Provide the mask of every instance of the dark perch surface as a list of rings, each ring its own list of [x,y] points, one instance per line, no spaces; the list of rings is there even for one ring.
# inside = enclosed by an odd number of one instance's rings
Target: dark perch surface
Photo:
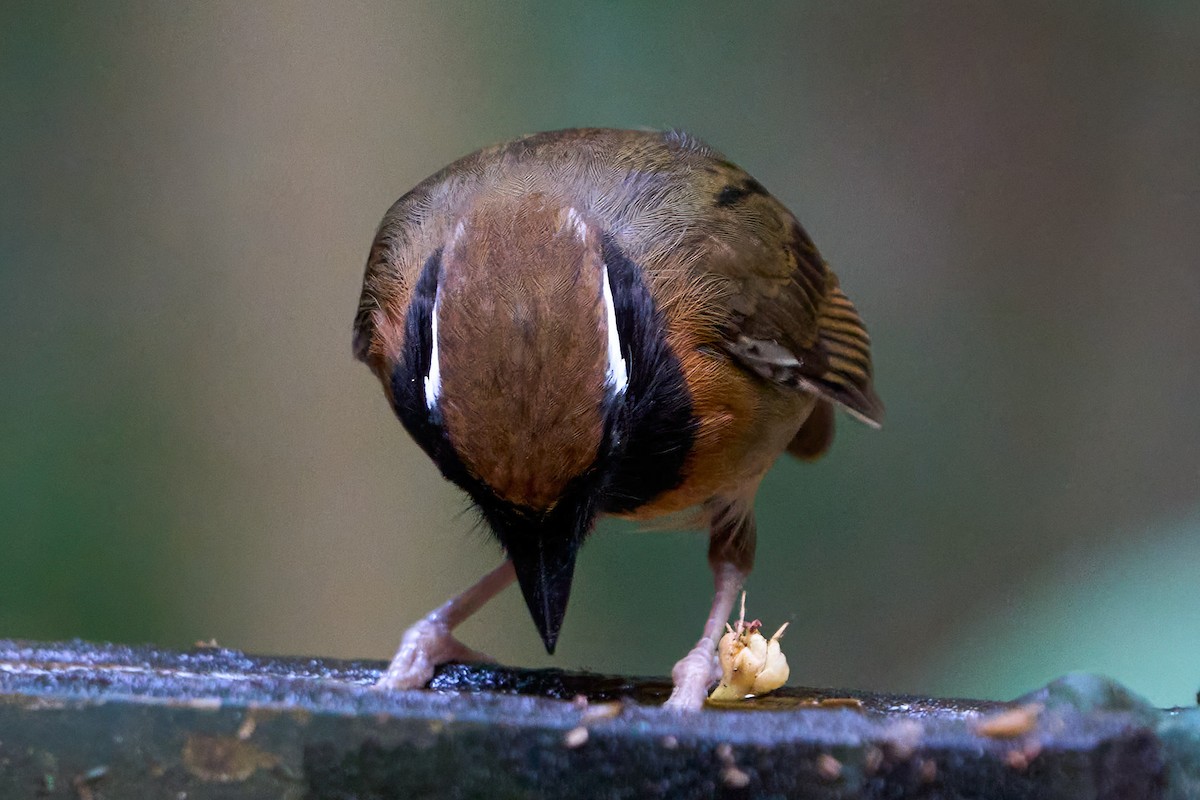
[[[219,648],[179,653],[77,642],[50,644],[0,640],[0,797],[153,798],[420,798],[424,797],[671,798],[695,797],[1184,798],[1200,796],[1200,708],[1157,710],[1111,681],[1088,675],[1068,676],[1011,704],[788,688],[765,700],[682,717],[657,708],[670,687],[661,681],[491,666],[450,666],[440,670],[430,691],[383,693],[370,688],[383,663],[252,657]],[[1024,712],[997,718],[1014,706]]]

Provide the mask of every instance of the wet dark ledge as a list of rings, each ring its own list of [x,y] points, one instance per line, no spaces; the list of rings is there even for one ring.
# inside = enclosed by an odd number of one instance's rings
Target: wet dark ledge
[[[0,797],[98,798],[473,798],[754,798],[1187,798],[1200,796],[1200,709],[1156,709],[1119,685],[1097,675],[1070,675],[1010,703],[787,687],[766,698],[682,716],[658,708],[670,686],[662,680],[480,665],[450,665],[439,671],[429,690],[385,694],[371,688],[383,663],[253,656],[214,647],[181,652],[80,642],[44,643],[0,640]]]

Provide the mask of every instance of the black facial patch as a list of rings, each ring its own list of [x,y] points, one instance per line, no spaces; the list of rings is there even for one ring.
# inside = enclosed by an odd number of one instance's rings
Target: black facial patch
[[[665,340],[665,322],[642,279],[640,267],[625,255],[608,233],[602,240],[602,255],[608,269],[623,356],[630,374],[624,396],[611,398],[600,465],[605,477],[603,511],[628,513],[681,483],[683,465],[693,444],[698,424],[693,415],[691,397],[678,359]]]
[[[752,178],[747,178],[740,184],[728,184],[716,196],[714,202],[717,207],[729,207],[741,201],[748,196],[756,194],[761,195],[767,194],[766,189],[756,180]]]
[[[432,354],[432,323],[443,250],[438,249],[427,259],[413,291],[405,322],[405,335],[402,355],[392,374],[391,385],[393,406],[397,416],[413,438],[434,461],[446,478],[460,484],[467,471],[450,444],[437,408],[429,409],[426,404],[424,381],[430,370]]]

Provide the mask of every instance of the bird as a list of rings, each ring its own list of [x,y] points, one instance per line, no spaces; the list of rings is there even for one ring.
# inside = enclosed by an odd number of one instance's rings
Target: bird
[[[382,219],[369,254],[354,323],[353,352],[374,373],[399,421],[447,479],[463,489],[505,556],[500,565],[410,627],[377,686],[395,690],[425,687],[441,663],[488,658],[455,638],[452,630],[515,580],[548,653],[553,654],[566,611],[578,552],[604,516],[706,526],[715,593],[699,641],[674,667],[668,709],[698,710],[721,674],[715,646],[754,561],[757,540],[753,501],[764,474],[784,452],[807,461],[823,455],[833,440],[836,407],[874,428],[883,422],[883,406],[873,386],[870,340],[860,316],[796,217],[759,182],[710,146],[686,132],[581,128],[532,134],[479,150],[439,170],[396,201]]]

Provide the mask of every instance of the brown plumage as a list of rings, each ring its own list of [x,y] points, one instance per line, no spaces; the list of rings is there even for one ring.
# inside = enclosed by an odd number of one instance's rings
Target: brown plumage
[[[464,466],[501,496],[520,506],[546,510],[560,497],[569,478],[582,472],[598,457],[604,424],[597,398],[601,394],[605,340],[600,284],[601,272],[594,246],[576,236],[562,210],[545,204],[542,195],[535,193],[507,202],[477,206],[464,218],[464,233],[448,245],[443,253],[445,312],[440,319],[442,391],[441,408],[447,433]],[[513,386],[537,387],[529,396],[512,391]]]
[[[784,450],[807,460],[820,456],[832,442],[835,404],[868,424],[879,425],[883,409],[872,387],[869,338],[852,304],[796,219],[754,179],[707,146],[684,134],[587,129],[539,134],[481,150],[443,169],[397,201],[385,217],[370,254],[355,326],[355,354],[373,368],[404,424],[448,476],[468,491],[512,561],[411,629],[384,682],[392,686],[420,685],[440,660],[475,655],[453,640],[448,630],[516,576],[548,648],[552,649],[566,604],[576,551],[601,513],[645,519],[698,506],[711,529],[710,554],[719,589],[703,639],[675,671],[674,707],[694,708],[704,699],[717,635],[754,557],[753,495],[763,474]]]

